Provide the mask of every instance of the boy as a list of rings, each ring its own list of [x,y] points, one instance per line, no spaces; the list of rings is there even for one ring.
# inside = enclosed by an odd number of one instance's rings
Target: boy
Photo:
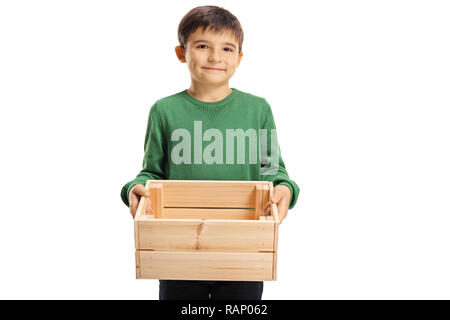
[[[229,80],[239,65],[243,55],[242,51],[243,31],[237,18],[225,9],[215,6],[203,6],[192,9],[184,16],[179,25],[178,32],[179,45],[175,49],[179,61],[187,64],[191,77],[190,88],[156,101],[150,110],[145,141],[145,152],[142,169],[135,179],[126,184],[121,191],[122,199],[134,217],[141,196],[150,196],[144,187],[147,179],[194,180],[259,180],[272,181],[274,185],[274,193],[271,201],[277,205],[281,222],[286,217],[288,209],[292,209],[297,201],[299,188],[295,182],[289,178],[277,143],[274,120],[270,106],[265,99],[229,87]],[[240,299],[261,300],[264,282],[252,281],[198,281],[160,280],[159,299]],[[265,215],[269,214],[270,203],[266,203]],[[213,141],[207,145],[204,149],[203,141]],[[248,153],[246,147],[246,137],[249,138]],[[150,201],[146,212],[151,213]],[[257,149],[260,158],[254,157]],[[238,143],[234,147],[235,137]]]

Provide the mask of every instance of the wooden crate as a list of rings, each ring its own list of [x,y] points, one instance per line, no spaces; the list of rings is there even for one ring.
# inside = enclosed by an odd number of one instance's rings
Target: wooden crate
[[[271,216],[264,216],[264,206],[273,194],[273,183],[265,181],[222,181],[200,180],[148,180],[145,187],[150,192],[153,214],[146,214],[145,209],[149,198],[142,197],[135,217],[136,279],[205,280],[252,281],[265,281],[276,280],[277,251],[279,220],[276,204],[271,204]]]

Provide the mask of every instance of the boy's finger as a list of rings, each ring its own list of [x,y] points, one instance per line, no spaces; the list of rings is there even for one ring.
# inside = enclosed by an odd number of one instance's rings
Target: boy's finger
[[[281,199],[282,196],[280,192],[274,192],[273,197],[272,195],[271,202],[274,203],[278,203]]]
[[[147,191],[144,186],[139,184],[138,186],[137,184],[135,188],[134,186],[133,192],[141,196],[148,197],[149,195],[148,189]]]
[[[138,199],[136,195],[132,192],[130,192],[129,199],[129,206],[131,210],[132,206],[134,206]]]
[[[134,201],[131,201],[130,204],[130,212],[133,216],[133,218],[136,212],[137,208],[137,207]]]
[[[263,211],[265,216],[270,215],[270,202],[269,202],[264,206]]]
[[[283,185],[279,186],[277,186],[275,187],[273,195],[271,199],[272,203],[279,203],[286,193],[285,189],[289,190],[287,186]],[[289,193],[290,195],[290,190]]]
[[[283,219],[284,221],[284,219],[287,215],[288,205],[283,201],[282,201],[279,206],[279,212],[281,213],[280,216],[281,219],[280,224]]]

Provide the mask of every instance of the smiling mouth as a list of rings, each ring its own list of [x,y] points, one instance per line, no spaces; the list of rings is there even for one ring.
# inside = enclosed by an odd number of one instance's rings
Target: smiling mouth
[[[217,68],[213,68],[203,67],[204,69],[218,71],[224,71],[224,69]]]

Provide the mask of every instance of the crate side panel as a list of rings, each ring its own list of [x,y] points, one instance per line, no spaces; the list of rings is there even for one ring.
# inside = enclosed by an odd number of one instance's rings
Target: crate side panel
[[[241,220],[253,220],[255,215],[255,209],[219,209],[179,208],[164,208],[163,218],[168,219],[218,219]]]
[[[168,219],[162,220],[154,219],[154,220],[139,221],[139,249],[162,251],[215,251],[270,252],[274,251],[274,223],[269,221],[253,221],[201,220],[172,220]]]
[[[186,185],[179,183],[181,184],[168,184],[164,185],[164,207],[220,207],[243,208],[254,208],[254,199],[255,193],[253,185],[224,183],[216,183],[212,186],[204,183],[192,183],[187,187]]]
[[[249,281],[270,281],[273,277],[273,253],[243,253],[221,252],[168,252],[140,251],[141,274],[143,279],[161,279],[184,280],[208,280]]]
[[[138,251],[135,252],[136,272],[136,279],[140,279],[142,278],[141,274],[140,259],[140,252]]]

